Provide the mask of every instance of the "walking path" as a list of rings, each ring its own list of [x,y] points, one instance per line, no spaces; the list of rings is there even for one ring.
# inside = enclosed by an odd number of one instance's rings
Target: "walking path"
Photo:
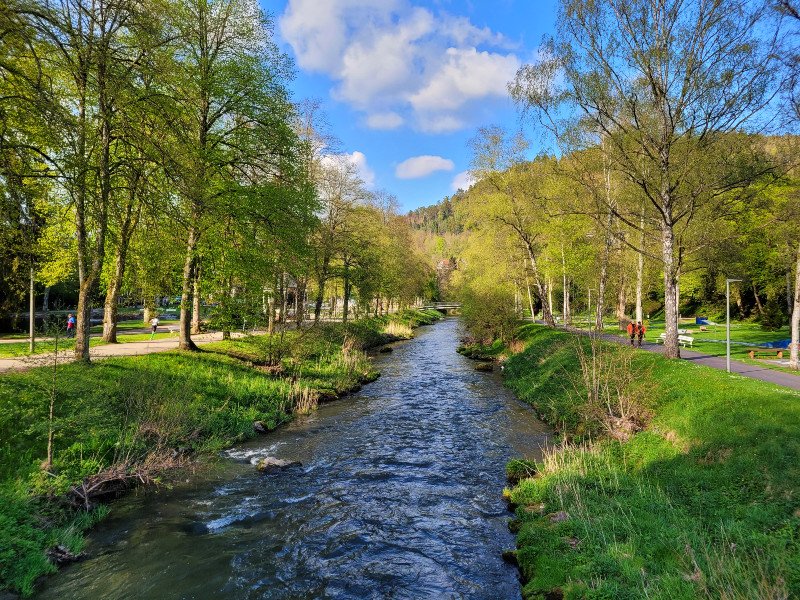
[[[731,359],[731,372],[743,376],[791,388],[800,391],[800,376],[777,370],[741,362]],[[680,348],[681,359],[694,362],[694,363],[722,370],[726,369],[726,358]],[[643,350],[664,354],[664,346],[658,343],[646,342],[642,345]],[[629,343],[627,338],[605,333],[601,335],[604,339],[618,343],[625,344]],[[563,327],[572,333],[578,333],[586,335],[588,331]]]
[[[141,334],[147,334],[151,333],[151,327],[143,327],[131,329],[118,329],[117,334],[119,336]],[[23,344],[28,343],[29,337],[16,337],[14,338],[0,338],[0,344]],[[176,325],[166,324],[168,325],[159,325],[159,333],[169,332],[178,327]],[[36,342],[45,342],[54,341],[55,337],[36,337]],[[102,332],[91,332],[90,338],[102,337]],[[66,339],[66,336],[62,334],[61,339]]]
[[[731,372],[747,377],[791,388],[800,391],[800,376],[769,368],[731,360]],[[722,370],[726,370],[726,361],[725,357],[714,356],[681,348],[681,358],[702,365]],[[664,348],[662,344],[645,343],[642,348],[653,352],[664,353]],[[617,341],[625,341],[617,337]]]
[[[90,355],[92,360],[118,356],[134,356],[178,349],[179,341],[177,337],[169,338],[157,338],[152,340],[95,346],[90,349]],[[43,353],[30,356],[9,358],[0,358],[0,373],[23,370],[53,364],[54,353]],[[223,336],[221,332],[196,335],[192,337],[193,341],[199,345],[221,340]],[[59,353],[58,360],[59,364],[74,361],[72,349]]]

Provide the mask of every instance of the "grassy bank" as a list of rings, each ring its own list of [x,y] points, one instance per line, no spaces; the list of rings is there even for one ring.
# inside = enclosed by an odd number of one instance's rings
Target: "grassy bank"
[[[526,348],[505,363],[508,384],[562,434],[564,445],[548,453],[534,477],[523,479],[507,493],[517,508],[513,528],[518,531],[516,556],[525,582],[524,598],[564,597],[571,598],[800,598],[800,393],[707,368],[611,344],[597,344],[542,327],[526,326],[522,332]]]
[[[318,401],[334,398],[377,376],[363,350],[398,338],[398,330],[410,335],[410,327],[434,321],[439,315],[416,311],[344,325],[329,325],[268,336],[257,336],[210,344],[198,353],[173,352],[102,360],[91,365],[69,364],[0,376],[0,587],[28,595],[39,576],[57,569],[47,551],[60,546],[70,554],[82,551],[83,532],[108,511],[101,502],[138,483],[158,481],[169,470],[255,435],[254,422],[263,430],[274,429],[298,412],[312,411]],[[52,463],[46,465],[48,434],[52,426]]]

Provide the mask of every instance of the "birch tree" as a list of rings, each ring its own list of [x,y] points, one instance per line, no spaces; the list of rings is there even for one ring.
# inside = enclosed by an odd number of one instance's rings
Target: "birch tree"
[[[659,258],[664,272],[666,334],[665,355],[679,357],[677,288],[682,258],[677,233],[695,218],[700,208],[718,202],[724,192],[745,187],[758,173],[735,173],[723,163],[697,177],[709,153],[721,156],[720,147],[728,143],[726,133],[763,126],[761,118],[780,86],[780,69],[776,69],[777,30],[768,22],[771,13],[768,1],[667,0],[656,3],[645,0],[611,0],[604,2],[561,0],[557,34],[541,47],[539,62],[521,67],[510,88],[521,109],[530,110],[537,123],[571,150],[605,144],[615,169],[636,185],[655,211],[660,248],[636,248]],[[617,208],[609,207],[630,229],[638,230],[637,220]]]

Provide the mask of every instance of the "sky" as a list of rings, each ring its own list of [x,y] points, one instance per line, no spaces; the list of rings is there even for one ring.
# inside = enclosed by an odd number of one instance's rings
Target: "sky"
[[[362,178],[373,191],[383,189],[396,196],[403,211],[436,203],[469,184],[470,140],[480,126],[501,125],[514,130],[521,124],[505,87],[520,65],[533,61],[543,36],[553,31],[556,13],[556,0],[270,0],[261,0],[263,8],[274,17],[277,41],[295,62],[296,76],[290,85],[295,101],[310,98],[320,100],[331,132],[339,141],[339,152],[349,154],[358,166]]]

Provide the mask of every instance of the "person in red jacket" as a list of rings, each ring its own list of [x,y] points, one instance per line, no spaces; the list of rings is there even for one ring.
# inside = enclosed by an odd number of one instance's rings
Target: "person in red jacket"
[[[641,321],[639,321],[637,327],[638,348],[642,348],[642,342],[646,331],[645,327]]]
[[[631,321],[627,327],[627,332],[630,339],[630,343],[631,347],[634,347],[634,344],[637,333],[637,327],[635,323]]]

